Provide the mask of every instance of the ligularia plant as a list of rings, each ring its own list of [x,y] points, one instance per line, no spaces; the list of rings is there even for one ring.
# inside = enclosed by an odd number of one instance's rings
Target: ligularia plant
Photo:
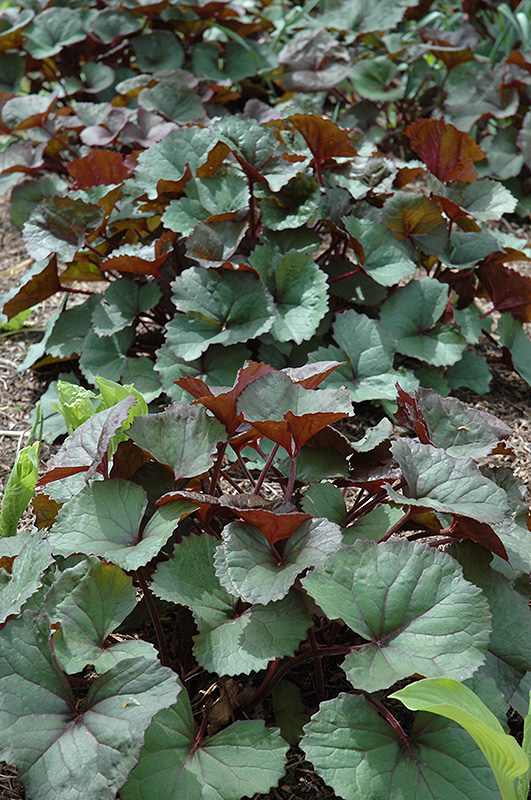
[[[495,417],[425,389],[409,393],[398,386],[396,420],[403,434],[386,418],[355,442],[345,434],[352,407],[347,388],[320,388],[342,368],[331,360],[285,370],[249,360],[229,387],[211,386],[195,375],[178,380],[191,399],[150,415],[133,389],[98,379],[99,393],[59,383],[59,408],[72,430],[36,485],[34,528],[0,540],[0,735],[1,757],[16,764],[31,800],[71,797],[174,800],[215,797],[232,800],[270,790],[282,777],[289,745],[298,745],[326,783],[343,799],[404,796],[421,799],[447,794],[466,800],[499,798],[498,783],[509,800],[514,779],[527,770],[527,759],[506,731],[505,715],[510,706],[520,713],[527,703],[530,664],[527,572],[531,569],[527,509],[521,484],[506,468],[487,468],[477,463],[500,449],[512,431]],[[412,707],[446,714],[447,720],[419,710],[412,725],[404,720],[390,694]],[[428,680],[395,692],[419,674]]]

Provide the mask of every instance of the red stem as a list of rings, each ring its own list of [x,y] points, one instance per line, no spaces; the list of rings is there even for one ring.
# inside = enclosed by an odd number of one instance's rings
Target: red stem
[[[274,458],[275,457],[280,445],[279,444],[275,444],[272,450],[258,479],[254,488],[254,494],[259,494],[260,490],[265,478]]]
[[[348,272],[336,277],[328,279],[328,284],[332,284],[343,279],[353,276],[360,272],[360,267],[359,267],[354,270]]]
[[[269,669],[266,677],[259,688],[238,710],[244,711],[258,704],[293,667],[298,664],[312,659],[338,655],[347,655],[354,650],[357,650],[367,646],[367,642],[362,645],[350,646],[341,646],[323,647],[318,650],[308,650],[291,659],[278,669],[271,674],[271,666]]]
[[[160,662],[164,666],[170,666],[170,661],[169,654],[161,623],[152,597],[145,579],[140,569],[136,571],[136,575],[144,596],[156,634],[159,647]]]
[[[228,443],[227,442],[223,442],[219,450],[218,454],[212,475],[209,491],[210,494],[213,494],[215,489],[217,486],[221,471],[222,461],[226,451]]]
[[[296,454],[290,456],[290,469],[288,481],[285,492],[284,499],[285,501],[289,501],[293,492],[295,482],[296,474]]]
[[[392,535],[398,531],[411,515],[412,511],[412,507],[410,506],[400,519],[378,540],[378,543],[382,543],[387,541]]]

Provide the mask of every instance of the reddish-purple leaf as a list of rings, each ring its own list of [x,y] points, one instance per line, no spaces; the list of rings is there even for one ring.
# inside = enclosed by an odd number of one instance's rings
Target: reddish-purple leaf
[[[427,426],[419,406],[416,393],[406,393],[397,383],[397,411],[395,415],[396,422],[408,430],[414,432],[422,444],[427,444],[431,443]]]
[[[335,163],[335,159],[347,157],[353,158],[358,154],[349,137],[347,130],[342,129],[331,120],[312,114],[295,114],[283,120],[273,120],[271,124],[281,128],[295,128],[303,137],[312,154],[317,176],[319,180],[320,170],[325,162]]]
[[[153,245],[125,245],[116,250],[108,257],[103,259],[100,265],[101,270],[146,275],[158,276],[162,266],[172,251],[176,234],[170,231],[165,231]]]
[[[455,515],[454,522],[451,527],[451,536],[459,539],[464,538],[474,541],[501,558],[507,561],[509,560],[505,547],[501,540],[488,523],[481,522],[465,516]]]
[[[36,273],[30,272],[28,280],[22,283],[16,292],[4,305],[3,310],[9,320],[21,312],[43,301],[62,289],[57,272],[57,261],[56,256],[53,256],[41,271]]]
[[[520,274],[494,259],[487,257],[477,269],[476,273],[481,283],[489,294],[494,304],[494,310],[501,312],[509,312],[516,318],[524,322],[531,322],[531,277]]]
[[[412,240],[414,244],[427,245],[433,244],[439,253],[444,247],[447,229],[439,204],[430,198],[405,192],[396,194],[388,200],[384,209],[384,223],[399,241]]]
[[[306,441],[328,425],[351,414],[352,408],[348,393],[344,388],[336,390],[330,389],[308,390],[291,380],[287,374],[282,372],[273,372],[257,380],[243,392],[238,402],[238,410],[244,415],[244,419],[266,437],[279,444],[291,455],[297,454]],[[322,411],[323,407],[329,410]]]
[[[239,370],[233,387],[229,391],[215,394],[211,390],[202,380],[189,376],[180,379],[175,383],[195,398],[195,402],[200,403],[210,410],[225,427],[229,435],[234,434],[243,421],[243,415],[237,411],[237,400],[244,389],[257,379],[274,371],[272,367],[263,363],[247,361],[245,365]]]
[[[331,374],[341,366],[343,366],[348,362],[325,361],[320,362],[316,362],[300,367],[287,367],[281,371],[286,373],[294,383],[298,384],[309,390],[317,389],[322,382]]]
[[[120,184],[134,172],[133,165],[127,164],[123,156],[119,153],[103,150],[94,150],[82,158],[74,159],[68,166],[68,171],[75,181],[74,188],[81,189],[103,185]]]
[[[238,514],[243,521],[251,524],[258,528],[261,532],[268,540],[272,544],[278,541],[288,539],[306,519],[311,519],[311,515],[295,511],[281,513],[264,509],[239,509]]]
[[[157,505],[162,505],[172,501],[178,501],[187,500],[198,505],[199,509],[196,513],[200,519],[205,520],[212,516],[214,509],[220,510],[225,509],[234,516],[257,527],[271,544],[284,539],[288,539],[305,520],[310,519],[312,515],[297,511],[295,507],[290,504],[267,501],[255,494],[224,495],[217,497],[205,493],[189,491],[174,491],[166,494],[158,501]]]
[[[458,181],[468,183],[476,181],[478,174],[473,162],[484,159],[485,155],[481,149],[467,133],[459,130],[454,126],[441,120],[431,119],[421,119],[408,126],[406,133],[410,141],[410,146],[419,156],[433,174],[442,181]]]
[[[128,480],[133,480],[136,471],[145,464],[150,462],[150,456],[132,441],[128,439],[119,443],[116,453],[114,453],[112,467],[110,474],[110,478],[122,478]]]

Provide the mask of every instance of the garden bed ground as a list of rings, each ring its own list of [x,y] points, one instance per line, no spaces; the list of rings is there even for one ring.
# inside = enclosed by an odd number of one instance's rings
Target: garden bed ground
[[[34,405],[55,375],[53,370],[38,375],[29,371],[23,373],[16,371],[24,356],[26,347],[40,335],[52,305],[43,304],[31,315],[31,325],[16,333],[0,332],[0,497],[17,451],[30,427],[29,418]],[[523,379],[494,363],[491,391],[481,398],[468,391],[458,392],[459,398],[476,407],[494,414],[513,428],[514,434],[508,443],[514,452],[514,456],[496,456],[496,462],[511,461],[513,471],[531,490],[531,389]],[[303,758],[302,752],[293,749],[286,774],[279,786],[266,796],[255,796],[255,800],[265,797],[276,800],[334,800],[335,795],[319,778]],[[19,233],[10,222],[7,199],[0,199],[0,294],[18,283],[29,265]],[[13,767],[0,765],[0,800],[18,800],[25,797],[23,788]],[[362,425],[353,421],[349,427],[355,439],[362,435],[367,423],[373,424],[379,420],[379,411],[368,403],[366,408],[357,409]],[[44,444],[42,453],[43,461],[47,461],[52,449]]]

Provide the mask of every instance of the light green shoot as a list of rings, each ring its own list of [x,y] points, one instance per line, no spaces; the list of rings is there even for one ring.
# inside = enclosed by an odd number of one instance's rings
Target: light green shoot
[[[420,680],[389,696],[398,699],[409,709],[427,711],[443,716],[460,724],[472,737],[485,756],[494,774],[503,800],[520,800],[528,795],[517,794],[515,782],[519,777],[529,775],[530,761],[528,756],[512,736],[505,733],[499,721],[474,692],[455,680],[440,678]]]
[[[529,760],[529,767],[525,774],[520,777],[518,781],[517,792],[517,800],[527,800],[529,794],[529,790],[531,782],[531,691],[530,694],[528,712],[524,720],[524,732],[522,744],[522,749],[528,758]]]
[[[17,534],[17,527],[21,517],[35,493],[35,488],[38,475],[38,462],[40,442],[38,441],[20,450],[6,484],[0,510],[0,533],[1,537],[13,536]]]

